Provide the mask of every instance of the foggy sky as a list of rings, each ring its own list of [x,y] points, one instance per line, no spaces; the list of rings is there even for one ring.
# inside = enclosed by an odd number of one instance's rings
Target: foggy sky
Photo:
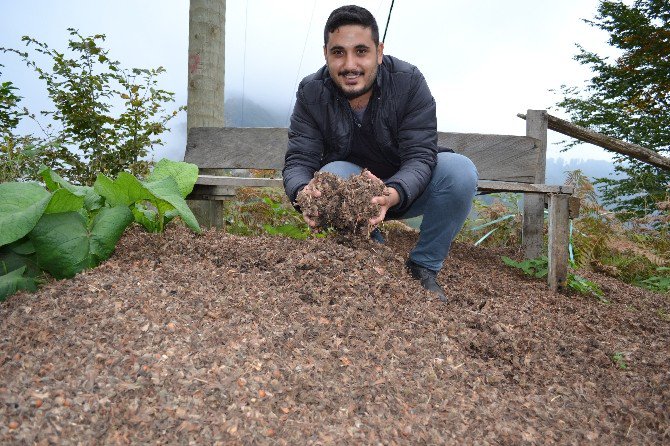
[[[549,89],[559,89],[560,85],[581,85],[592,73],[571,59],[577,52],[576,43],[600,54],[608,54],[607,35],[583,23],[582,19],[593,19],[599,0],[451,0],[419,1],[395,0],[385,45],[385,52],[416,65],[423,73],[437,102],[438,131],[514,134],[525,134],[525,122],[515,116],[529,109],[550,109],[560,98]],[[124,68],[164,66],[168,72],[159,79],[161,88],[175,92],[175,107],[186,104],[188,33],[188,0],[127,0],[105,1],[64,0],[0,0],[0,46],[24,49],[20,36],[29,35],[58,49],[64,49],[68,36],[67,27],[77,28],[83,35],[104,34],[111,58],[120,61]],[[243,96],[263,106],[277,110],[288,120],[297,82],[323,65],[323,26],[331,10],[350,1],[303,0],[228,0],[226,15],[226,96]],[[43,84],[15,57],[0,53],[0,81],[11,80],[20,90],[24,105],[35,112],[49,107]],[[186,117],[183,113],[171,124],[172,132],[164,136],[167,146],[157,149],[156,158],[182,159],[185,146]],[[558,142],[567,138],[550,130],[549,157],[611,159],[608,152],[588,145],[561,154]],[[373,12],[383,35],[391,0],[363,0],[356,2]],[[565,116],[553,109],[552,114]]]

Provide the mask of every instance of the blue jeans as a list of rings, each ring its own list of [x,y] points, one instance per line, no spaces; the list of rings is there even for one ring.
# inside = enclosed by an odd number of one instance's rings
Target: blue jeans
[[[424,191],[399,219],[405,219],[423,215],[418,242],[409,255],[410,260],[421,266],[436,271],[441,269],[454,239],[462,227],[470,211],[476,191],[478,175],[475,165],[465,156],[448,152],[442,152],[437,155],[437,164],[434,169],[429,183]],[[321,171],[327,171],[344,178],[361,173],[362,167],[346,161],[336,161],[323,166]]]

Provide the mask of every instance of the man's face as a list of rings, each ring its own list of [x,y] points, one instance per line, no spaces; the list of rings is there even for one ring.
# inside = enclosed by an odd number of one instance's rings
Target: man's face
[[[383,50],[383,42],[377,48],[372,38],[371,28],[366,28],[360,25],[342,25],[329,35],[328,43],[324,47],[324,55],[331,78],[349,100],[355,99],[370,94],[376,78],[378,66],[382,62]]]

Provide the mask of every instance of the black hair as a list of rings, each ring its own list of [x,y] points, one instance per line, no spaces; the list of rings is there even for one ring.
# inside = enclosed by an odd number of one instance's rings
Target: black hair
[[[341,26],[348,25],[360,25],[366,28],[371,28],[372,36],[375,46],[379,46],[379,31],[377,23],[373,15],[366,9],[362,7],[354,5],[350,5],[340,7],[331,12],[327,20],[324,30],[324,45],[327,45],[329,34],[333,32]]]

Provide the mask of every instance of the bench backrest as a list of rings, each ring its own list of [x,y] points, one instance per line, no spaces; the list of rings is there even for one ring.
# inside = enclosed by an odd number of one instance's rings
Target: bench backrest
[[[184,160],[197,165],[201,169],[269,169],[282,170],[288,137],[286,128],[231,128],[197,127],[189,130],[185,156]],[[543,178],[544,174],[539,176],[540,169],[544,169],[545,154],[539,140],[526,136],[498,135],[438,132],[438,145],[451,149],[470,158],[476,166],[481,180],[504,181],[530,183],[537,182],[536,178]]]

